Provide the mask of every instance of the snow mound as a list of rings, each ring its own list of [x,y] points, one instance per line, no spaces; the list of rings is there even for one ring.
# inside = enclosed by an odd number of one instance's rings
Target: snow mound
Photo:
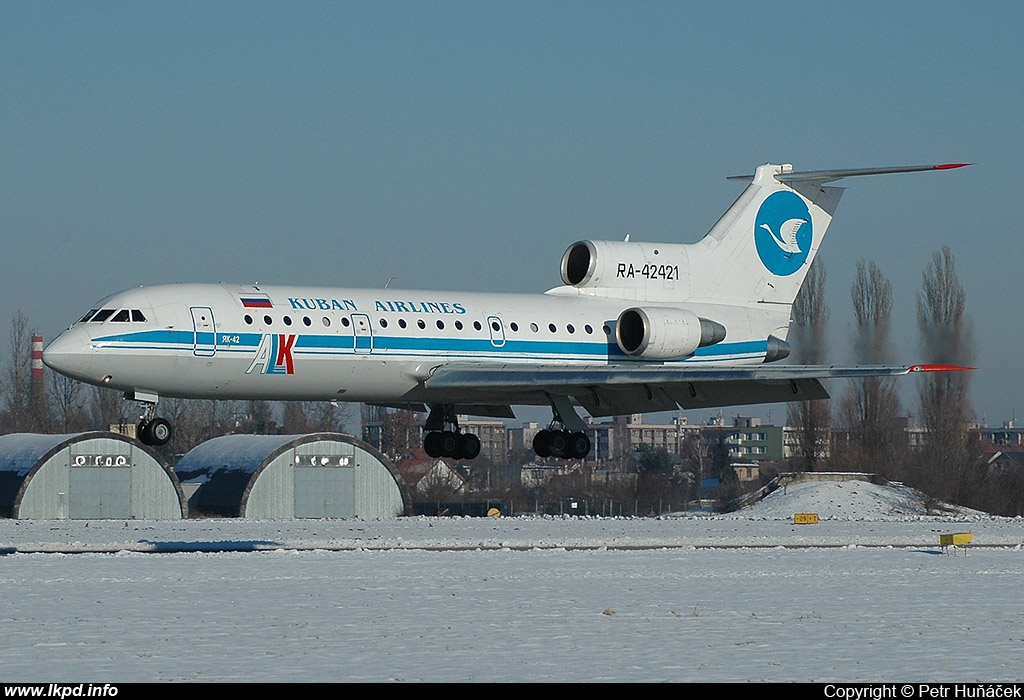
[[[742,510],[742,516],[761,518],[790,518],[797,513],[816,513],[820,519],[875,519],[889,517],[924,516],[928,514],[922,493],[910,488],[882,485],[860,480],[845,480],[841,481],[810,481],[794,483],[778,488],[757,503]]]

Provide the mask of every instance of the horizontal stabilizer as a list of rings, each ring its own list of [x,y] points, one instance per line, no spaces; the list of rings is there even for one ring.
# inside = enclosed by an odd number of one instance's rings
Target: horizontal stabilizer
[[[850,169],[807,171],[797,172],[785,172],[774,175],[778,181],[789,184],[796,183],[815,183],[819,185],[850,177],[873,175],[956,169],[972,165],[971,163],[948,163],[946,164]],[[753,175],[745,175],[741,176],[731,176],[726,179],[740,181],[753,181]]]

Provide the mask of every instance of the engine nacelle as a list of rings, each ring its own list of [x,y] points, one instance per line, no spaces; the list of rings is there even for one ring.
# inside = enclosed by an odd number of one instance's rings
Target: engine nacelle
[[[686,309],[666,308],[646,308],[632,307],[620,313],[616,326],[616,341],[622,351],[634,357],[655,360],[667,360],[678,359],[692,354],[697,348],[721,342],[727,336],[725,327],[714,321],[698,317],[695,313]]]
[[[684,282],[688,272],[687,259],[688,245],[621,241],[596,241],[586,240],[574,243],[564,252],[561,264],[561,278],[565,284],[579,288],[649,288],[654,284],[674,287],[682,291],[676,283]]]

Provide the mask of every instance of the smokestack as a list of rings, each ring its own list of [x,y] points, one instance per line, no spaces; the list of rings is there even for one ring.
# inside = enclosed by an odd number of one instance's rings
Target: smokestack
[[[41,335],[33,334],[31,338],[32,346],[30,372],[29,412],[31,424],[30,429],[38,431],[43,428],[43,420],[45,408],[45,389],[42,357],[43,347],[43,339]]]
[[[31,378],[34,385],[37,382],[41,382],[43,377],[43,364],[42,359],[44,338],[40,335],[32,335],[32,342],[31,367]]]

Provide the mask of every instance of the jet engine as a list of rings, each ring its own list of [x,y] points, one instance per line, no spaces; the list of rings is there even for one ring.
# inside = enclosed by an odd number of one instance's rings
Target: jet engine
[[[596,241],[586,240],[574,243],[564,252],[561,264],[561,278],[565,284],[579,288],[649,288],[653,284],[674,286],[679,282],[684,282],[687,275],[687,245],[620,241]]]
[[[721,342],[726,337],[726,328],[715,321],[699,317],[690,310],[674,308],[646,308],[632,307],[620,313],[616,326],[616,342],[625,353],[638,358],[654,360],[672,360],[690,355],[698,348]]]

